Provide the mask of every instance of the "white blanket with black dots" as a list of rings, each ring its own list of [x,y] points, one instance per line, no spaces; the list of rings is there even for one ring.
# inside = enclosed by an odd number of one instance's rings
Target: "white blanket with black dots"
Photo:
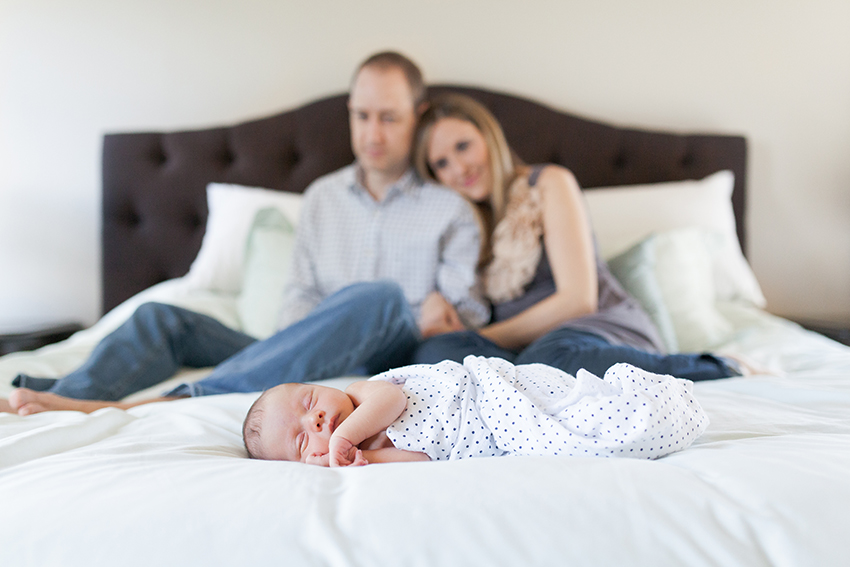
[[[624,457],[654,459],[687,448],[708,426],[708,417],[692,394],[692,382],[667,375],[657,375],[624,363],[612,366],[601,379],[582,369],[575,377],[555,368],[540,364],[514,365],[502,359],[467,356],[462,364],[447,360],[433,365],[413,365],[392,370],[371,378],[401,385],[408,398],[406,410],[387,430],[388,437],[397,448],[425,453],[433,460],[450,460],[475,457],[508,455]]]

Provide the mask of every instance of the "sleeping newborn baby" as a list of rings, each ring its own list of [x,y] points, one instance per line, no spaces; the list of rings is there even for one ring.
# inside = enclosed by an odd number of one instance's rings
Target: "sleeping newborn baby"
[[[692,382],[667,375],[653,374],[624,363],[611,367],[601,379],[581,369],[575,377],[543,364],[514,365],[502,359],[467,356],[462,365],[452,361],[394,369],[348,387],[345,391],[312,384],[282,384],[263,393],[250,409],[243,426],[245,445],[252,458],[298,461],[325,466],[347,466],[381,462],[443,460],[506,455],[544,455],[622,457],[654,459],[688,447],[708,426],[708,418],[692,394]]]

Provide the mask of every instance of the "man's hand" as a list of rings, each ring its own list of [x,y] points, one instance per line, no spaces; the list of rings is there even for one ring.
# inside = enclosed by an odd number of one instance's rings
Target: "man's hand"
[[[438,292],[434,291],[429,294],[423,302],[421,307],[420,322],[420,332],[423,338],[428,338],[437,335],[452,332],[461,331],[466,328],[461,321],[454,307]]]

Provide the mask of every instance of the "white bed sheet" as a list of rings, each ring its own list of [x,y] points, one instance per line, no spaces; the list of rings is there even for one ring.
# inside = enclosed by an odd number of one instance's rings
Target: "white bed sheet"
[[[760,376],[696,383],[695,393],[712,421],[708,430],[691,448],[656,461],[552,458],[496,458],[449,462],[393,464],[341,470],[245,459],[240,436],[241,421],[255,394],[237,394],[141,406],[126,412],[108,408],[89,415],[59,411],[25,418],[0,413],[0,544],[4,565],[393,565],[810,565],[845,565],[850,523],[850,349],[760,311],[729,304],[723,311],[739,330],[723,349],[741,354],[783,376]],[[145,299],[167,299],[238,324],[230,298],[186,293],[177,281],[159,285],[65,343],[0,359],[0,395],[7,395],[12,372],[58,375],[80,363],[96,342]],[[330,382],[343,387],[352,379],[338,379]]]

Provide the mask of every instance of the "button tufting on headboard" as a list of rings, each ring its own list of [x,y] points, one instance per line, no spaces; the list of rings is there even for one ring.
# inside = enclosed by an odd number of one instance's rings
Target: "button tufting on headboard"
[[[151,153],[150,158],[151,163],[157,166],[163,166],[168,160],[167,156],[162,145],[156,145],[151,149]]]
[[[285,167],[291,169],[298,165],[301,159],[301,155],[298,150],[294,147],[293,147],[284,152],[284,161]]]
[[[185,224],[193,231],[203,228],[205,224],[205,220],[198,212],[192,211],[186,214],[186,219]]]
[[[225,167],[232,167],[237,158],[235,153],[228,146],[223,152],[220,158],[221,164]]]
[[[616,170],[620,170],[625,168],[628,161],[626,155],[626,150],[621,150],[615,154],[612,160],[612,168]]]
[[[127,226],[131,227],[135,227],[141,224],[141,217],[135,209],[131,208],[128,208],[120,214],[120,218],[121,222]]]

